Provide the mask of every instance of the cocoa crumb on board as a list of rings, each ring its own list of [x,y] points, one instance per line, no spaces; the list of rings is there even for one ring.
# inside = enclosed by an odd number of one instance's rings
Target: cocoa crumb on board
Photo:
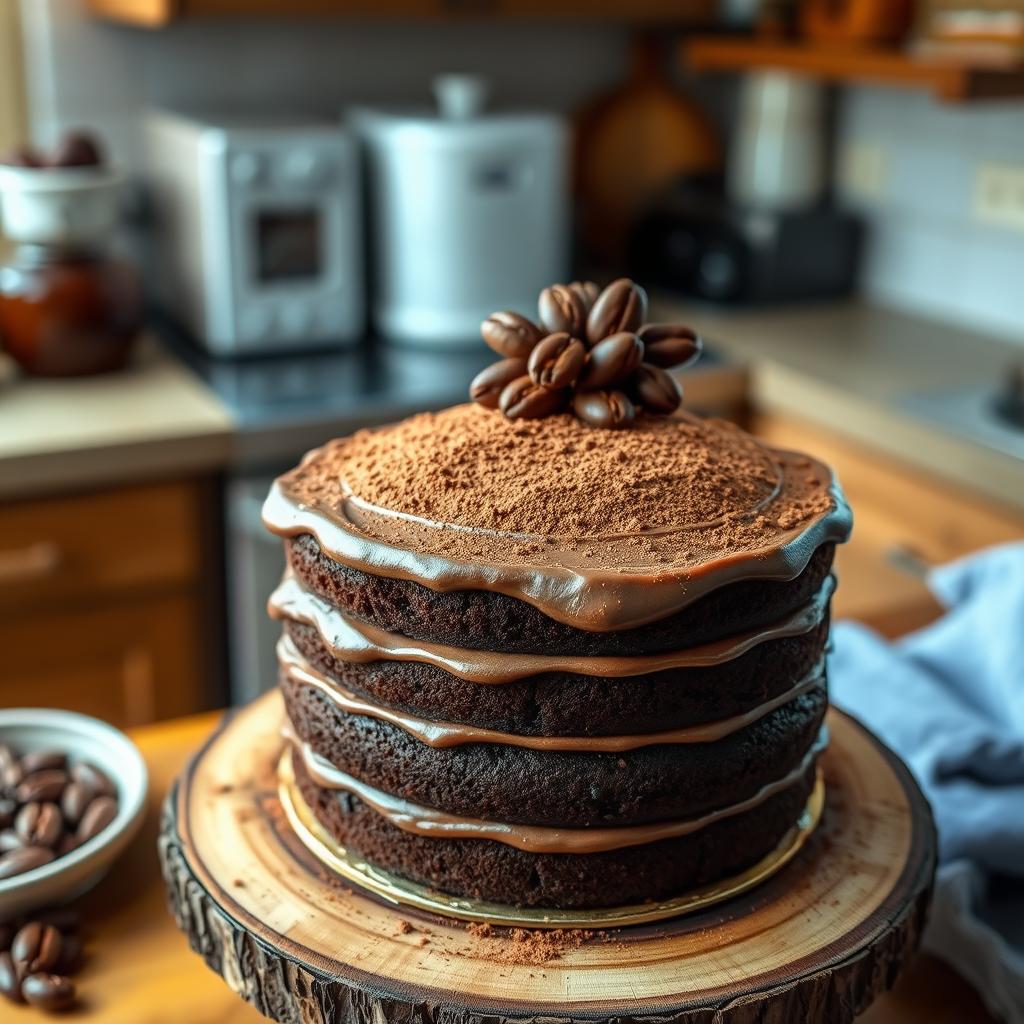
[[[548,963],[594,939],[604,942],[611,941],[610,933],[579,929],[540,929],[532,930],[521,928],[498,929],[487,923],[472,923],[467,926],[467,931],[473,938],[488,940],[485,944],[473,947],[473,953],[496,964],[507,965],[521,964],[540,965]]]

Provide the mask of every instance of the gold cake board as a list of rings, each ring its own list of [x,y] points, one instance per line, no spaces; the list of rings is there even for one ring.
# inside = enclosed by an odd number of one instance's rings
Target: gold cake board
[[[288,816],[300,810],[282,803],[277,767],[283,751],[281,698],[275,692],[226,719],[182,775],[166,804],[159,847],[172,910],[194,948],[240,995],[273,1020],[314,1024],[480,1024],[555,1018],[569,1024],[626,1018],[638,1024],[659,1024],[667,1019],[690,1024],[762,1024],[767,1020],[845,1024],[896,978],[920,938],[934,870],[936,837],[927,805],[902,763],[855,721],[833,710],[829,715],[831,745],[822,760],[826,796],[822,822],[773,874],[745,890],[673,917],[619,927],[587,921],[589,933],[527,932],[548,940],[524,941],[522,929],[549,922],[523,922],[482,935],[461,920],[373,893],[365,879],[355,883],[328,867],[299,839]]]
[[[595,930],[630,926],[674,917],[717,904],[755,887],[785,866],[800,850],[821,819],[825,801],[824,774],[819,770],[815,786],[798,821],[766,856],[741,873],[663,901],[591,910],[566,910],[508,906],[481,900],[454,897],[389,873],[369,863],[337,842],[315,817],[294,781],[291,746],[283,752],[278,765],[279,786],[278,795],[286,818],[300,841],[321,863],[354,884],[394,904],[468,921],[528,928],[578,928]]]

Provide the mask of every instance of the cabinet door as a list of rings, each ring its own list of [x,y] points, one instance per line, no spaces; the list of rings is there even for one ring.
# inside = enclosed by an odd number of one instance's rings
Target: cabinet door
[[[941,564],[984,547],[1024,538],[1024,515],[996,506],[965,489],[930,476],[900,462],[804,421],[774,414],[755,415],[751,430],[777,447],[803,449],[833,466],[855,515],[852,540],[838,550],[836,562],[839,585],[834,603],[835,615],[859,619],[893,637],[928,622],[941,612],[921,576],[928,566]]]
[[[131,727],[163,718],[187,714],[210,706],[203,684],[205,677],[195,601],[189,595],[170,595],[85,609],[4,617],[0,624],[0,707],[33,706],[58,707],[94,715],[121,727]]]

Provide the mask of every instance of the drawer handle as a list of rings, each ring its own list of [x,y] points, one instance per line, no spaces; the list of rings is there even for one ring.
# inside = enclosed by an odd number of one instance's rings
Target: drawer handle
[[[45,578],[54,575],[61,563],[61,552],[58,546],[51,542],[37,542],[19,550],[0,552],[0,585],[28,582]]]

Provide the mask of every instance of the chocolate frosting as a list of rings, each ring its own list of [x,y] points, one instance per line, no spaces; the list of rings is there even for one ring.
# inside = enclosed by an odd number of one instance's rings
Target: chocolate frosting
[[[722,585],[748,579],[789,580],[800,574],[819,545],[846,540],[852,523],[849,509],[828,467],[805,456],[768,447],[729,423],[682,414],[674,419],[641,418],[631,430],[611,433],[590,428],[569,415],[538,421],[509,421],[489,409],[460,406],[331,443],[310,453],[299,467],[276,481],[264,507],[264,524],[282,538],[311,533],[330,559],[368,573],[414,581],[437,591],[472,589],[495,591],[526,601],[554,620],[595,632],[634,628],[670,616]]]
[[[416,804],[374,788],[340,770],[315,753],[308,744],[298,740],[286,725],[284,735],[292,745],[293,756],[301,757],[311,778],[323,788],[348,792],[369,806],[393,825],[407,832],[433,838],[487,840],[498,841],[530,853],[551,854],[589,854],[656,842],[690,834],[725,818],[751,810],[800,780],[827,746],[828,735],[825,727],[797,766],[785,776],[764,786],[753,796],[741,802],[691,819],[626,826],[578,829],[503,823],[458,816]]]
[[[814,688],[825,684],[825,668],[823,659],[807,676],[787,691],[740,714],[718,721],[654,733],[613,736],[587,736],[579,737],[526,735],[512,734],[458,723],[437,721],[380,705],[359,697],[309,664],[286,635],[278,642],[277,653],[282,670],[294,681],[314,688],[345,713],[371,717],[398,726],[425,745],[440,749],[467,744],[484,743],[507,745],[547,751],[559,751],[619,753],[653,745],[694,744],[714,742],[742,729]]]
[[[805,634],[820,625],[835,587],[834,577],[828,577],[815,597],[805,606],[767,626],[712,643],[662,653],[630,656],[593,656],[550,654],[513,654],[462,648],[408,638],[351,618],[308,589],[289,571],[269,599],[268,608],[272,618],[296,620],[314,627],[332,655],[342,661],[360,663],[379,661],[414,661],[432,665],[467,681],[487,685],[508,683],[542,673],[565,672],[595,677],[622,677],[637,676],[677,668],[703,667],[720,664],[742,655],[762,642]]]

